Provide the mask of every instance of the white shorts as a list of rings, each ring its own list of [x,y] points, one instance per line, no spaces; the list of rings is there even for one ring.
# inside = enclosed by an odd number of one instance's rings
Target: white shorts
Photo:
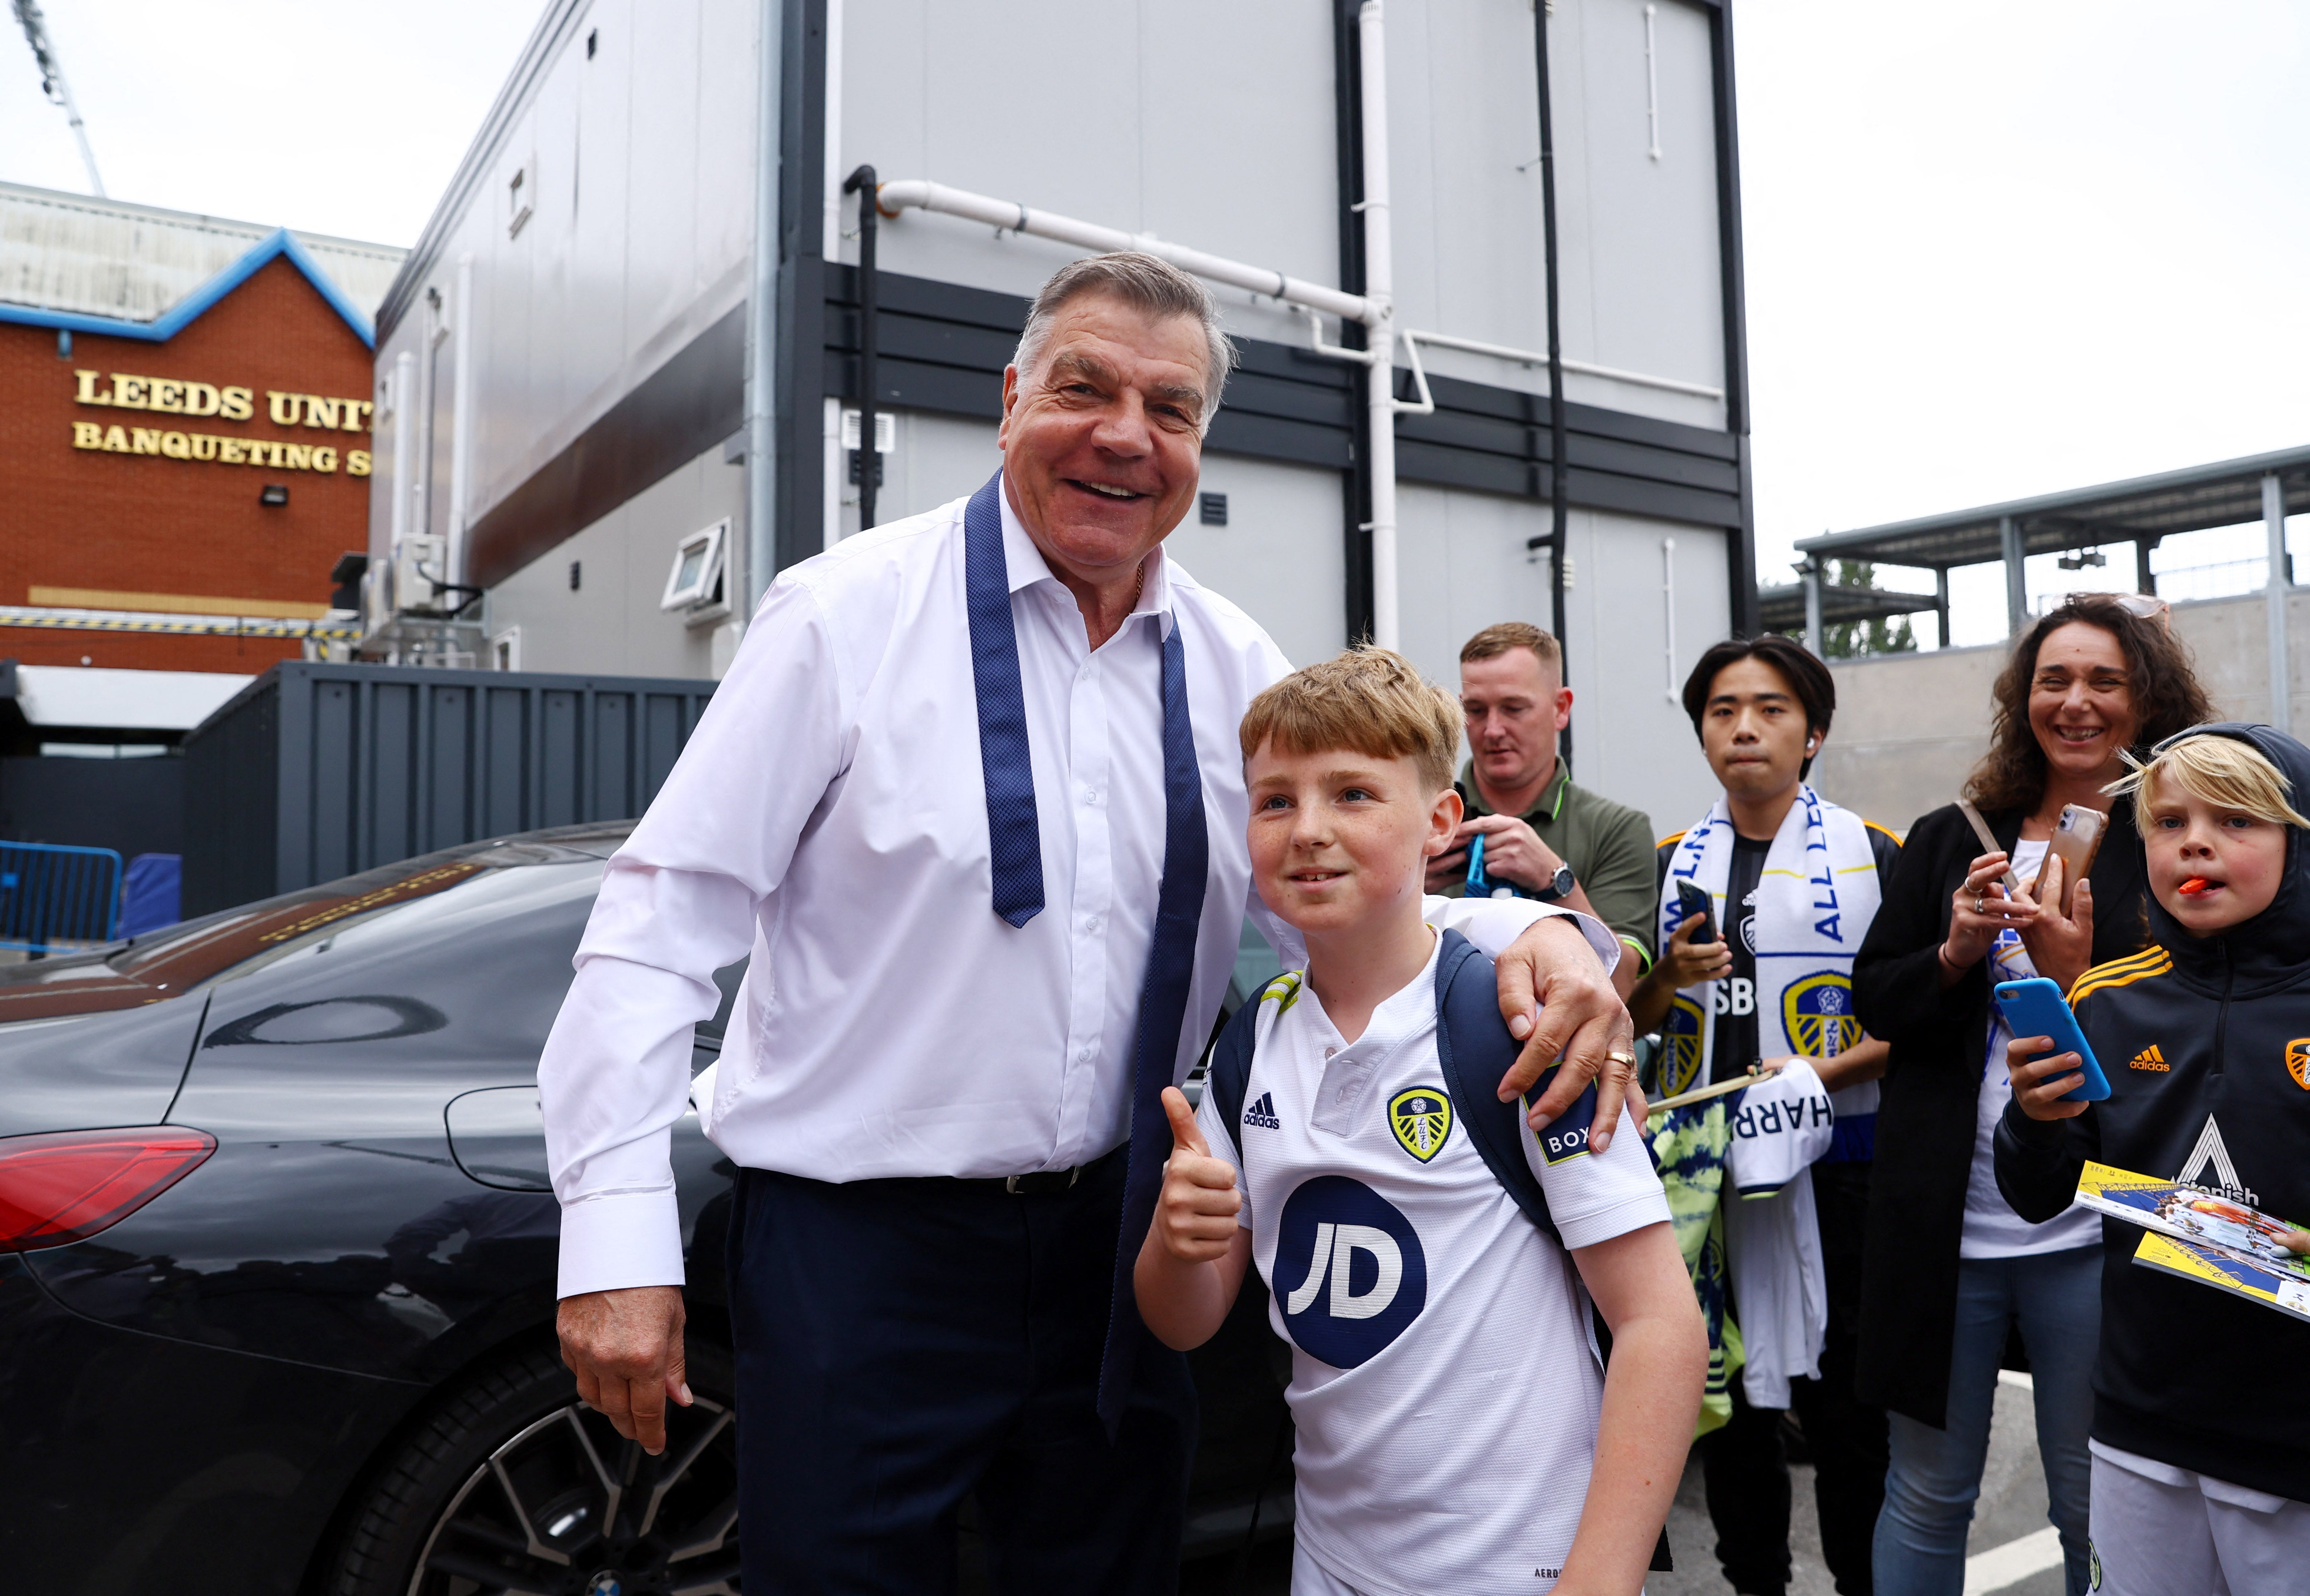
[[[2260,1492],[2092,1442],[2090,1505],[2091,1591],[2110,1596],[2310,1596],[2310,1505]]]

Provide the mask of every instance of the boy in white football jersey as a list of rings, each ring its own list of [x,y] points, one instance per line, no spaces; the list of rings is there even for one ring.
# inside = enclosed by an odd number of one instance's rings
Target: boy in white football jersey
[[[1451,785],[1460,708],[1396,655],[1368,648],[1294,673],[1255,698],[1242,724],[1254,878],[1266,903],[1307,939],[1308,967],[1272,983],[1247,1017],[1253,1051],[1233,1115],[1208,1091],[1198,1116],[1175,1089],[1164,1094],[1177,1143],[1134,1279],[1142,1319],[1167,1345],[1191,1349],[1216,1332],[1253,1262],[1272,1288],[1271,1322],[1292,1346],[1297,1488],[1294,1596],[1449,1596],[1481,1592],[1637,1593],[1682,1469],[1706,1372],[1706,1342],[1657,1178],[1632,1123],[1593,1153],[1572,1113],[1539,1132],[1499,1104],[1453,1100],[1446,1059],[1477,1054],[1463,977],[1495,991],[1482,956],[1422,921],[1424,864],[1451,845],[1462,805]],[[1609,1375],[1595,1352],[1587,1311],[1592,1298],[1612,1332]],[[1516,1142],[1525,1167],[1498,1175],[1484,1150]],[[1495,1003],[1488,1022],[1514,1056]]]

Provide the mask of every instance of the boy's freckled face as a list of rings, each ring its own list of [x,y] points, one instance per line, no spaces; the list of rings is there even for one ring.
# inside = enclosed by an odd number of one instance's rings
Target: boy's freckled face
[[[1459,800],[1453,791],[1429,792],[1411,758],[1381,759],[1350,750],[1281,753],[1270,740],[1246,764],[1250,805],[1247,838],[1255,885],[1271,909],[1305,934],[1316,936],[1356,930],[1422,897],[1426,861],[1444,851],[1459,820]]]
[[[2284,878],[2287,842],[2286,827],[2212,803],[2168,785],[2161,785],[2148,802],[2144,833],[2151,890],[2169,914],[2193,935],[2208,935],[2245,922],[2271,906]]]

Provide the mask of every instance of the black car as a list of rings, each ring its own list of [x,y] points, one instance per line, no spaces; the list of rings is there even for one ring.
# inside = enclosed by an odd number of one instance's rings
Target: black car
[[[689,1375],[698,1403],[672,1414],[669,1447],[653,1460],[577,1402],[552,1336],[558,1210],[546,1181],[534,1069],[619,826],[564,828],[449,850],[173,927],[124,945],[0,968],[0,1566],[15,1589],[44,1593],[309,1592],[316,1596],[736,1592],[732,1369],[722,1271],[733,1168],[686,1115],[673,1138],[689,1272]],[[1287,1435],[1262,1293],[1247,1288],[1225,1332],[1194,1357],[1204,1415],[1188,1528],[1190,1556],[1240,1542],[1255,1511],[1278,1530],[1290,1516]],[[699,1031],[696,1068],[713,1062],[742,971],[722,971],[723,1011]]]

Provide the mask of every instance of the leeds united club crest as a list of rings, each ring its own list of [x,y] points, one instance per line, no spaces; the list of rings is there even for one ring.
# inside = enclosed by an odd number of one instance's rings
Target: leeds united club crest
[[[1407,1152],[1423,1164],[1431,1160],[1446,1142],[1452,1125],[1452,1108],[1448,1098],[1440,1088],[1420,1087],[1397,1094],[1389,1103],[1389,1123],[1395,1137]]]
[[[1829,1059],[1859,1043],[1863,1030],[1853,1008],[1849,977],[1841,972],[1824,971],[1793,980],[1785,990],[1783,1002],[1784,1028],[1792,1048],[1806,1057]]]

